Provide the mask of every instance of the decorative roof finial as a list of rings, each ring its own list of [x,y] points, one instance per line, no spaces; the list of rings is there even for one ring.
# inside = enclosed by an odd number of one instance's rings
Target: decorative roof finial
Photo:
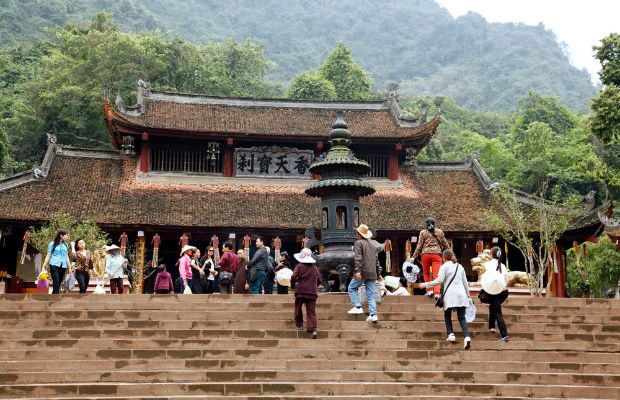
[[[335,146],[343,146],[348,147],[350,143],[351,135],[348,125],[344,119],[344,115],[343,111],[336,111],[336,121],[331,125],[330,140],[331,144]]]

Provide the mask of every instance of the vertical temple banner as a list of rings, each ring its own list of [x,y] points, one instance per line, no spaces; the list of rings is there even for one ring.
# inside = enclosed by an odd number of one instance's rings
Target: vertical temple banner
[[[294,148],[274,146],[265,146],[261,147],[241,148],[235,148],[234,163],[235,177],[281,178],[308,179],[312,178],[309,169],[314,157],[313,151]]]
[[[136,242],[136,250],[134,266],[135,268],[135,272],[133,286],[133,293],[143,293],[144,270],[145,258],[145,239],[144,235],[137,237]]]

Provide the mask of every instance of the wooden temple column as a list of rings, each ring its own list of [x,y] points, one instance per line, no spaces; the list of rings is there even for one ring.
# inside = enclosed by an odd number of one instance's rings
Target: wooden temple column
[[[141,138],[140,162],[140,172],[147,173],[149,169],[150,159],[150,152],[149,135],[146,133],[142,133]]]
[[[135,273],[133,285],[133,293],[143,293],[143,289],[145,264],[145,236],[144,231],[138,231],[136,240],[135,259],[134,265],[136,270]]]
[[[233,146],[234,142],[232,138],[227,138],[225,151],[224,156],[224,177],[233,177]]]
[[[391,150],[389,161],[389,179],[393,181],[398,180],[399,172],[398,161],[400,152],[402,152],[403,147],[401,143],[397,143],[392,151]]]

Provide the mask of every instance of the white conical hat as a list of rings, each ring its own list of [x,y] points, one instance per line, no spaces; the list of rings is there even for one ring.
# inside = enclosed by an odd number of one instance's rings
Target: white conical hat
[[[506,287],[506,283],[502,273],[492,270],[484,273],[481,278],[481,285],[483,290],[489,294],[494,295],[501,293]]]
[[[281,268],[276,274],[276,281],[282,286],[290,286],[290,282],[293,271],[290,270],[292,269],[286,268]]]

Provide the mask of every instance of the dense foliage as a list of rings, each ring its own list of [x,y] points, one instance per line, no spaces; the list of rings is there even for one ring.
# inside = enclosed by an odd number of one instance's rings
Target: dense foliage
[[[0,99],[2,110],[0,117],[0,142],[5,144],[4,137],[8,136],[14,162],[3,163],[4,173],[40,162],[46,147],[45,133],[56,133],[61,143],[92,147],[110,146],[102,119],[101,96],[113,97],[117,93],[123,95],[127,103],[132,103],[137,79],[148,81],[161,90],[203,93],[226,96],[273,96],[281,91],[265,81],[265,76],[272,63],[266,59],[261,46],[249,40],[239,43],[231,39],[221,42],[211,42],[202,47],[156,32],[125,33],[118,30],[108,14],[97,14],[88,25],[71,24],[55,30],[53,40],[24,47],[14,47],[0,53],[0,57],[8,62],[0,64]]]
[[[0,50],[0,173],[10,173],[40,162],[46,146],[45,133],[56,133],[62,143],[93,147],[107,147],[109,143],[101,116],[102,93],[111,98],[120,92],[126,104],[132,104],[137,78],[148,80],[156,89],[228,96],[282,96],[282,88],[268,82],[267,75],[275,66],[264,53],[262,46],[250,40],[239,42],[232,39],[198,45],[158,31],[144,32],[122,32],[108,14],[98,14],[87,24],[72,23],[49,32],[50,39],[11,47]],[[591,134],[586,119],[568,108],[557,98],[530,92],[509,104],[511,114],[467,110],[455,98],[405,97],[401,86],[401,104],[406,116],[424,118],[436,112],[438,104],[442,103],[442,123],[437,135],[420,155],[420,159],[443,160],[465,159],[475,153],[491,178],[512,187],[533,193],[539,191],[543,183],[548,183],[546,196],[558,199],[583,196],[594,189],[602,201],[608,188],[612,198],[620,198],[620,155]],[[351,49],[342,42],[337,42],[315,71],[299,74],[289,87],[286,96],[299,99],[367,99],[372,96],[370,74],[353,60],[362,60],[367,50],[356,50],[356,40],[352,40]],[[603,79],[615,79],[615,36],[611,35],[599,50],[599,59],[604,60]],[[466,53],[452,54],[444,48],[446,54],[435,53],[435,63],[469,59]],[[431,1],[419,0],[415,11],[429,17],[439,9]],[[545,80],[543,70],[523,75]],[[69,8],[75,16],[82,11],[79,1]],[[197,5],[190,1],[197,16],[208,2]],[[455,87],[467,80],[460,77],[449,80]],[[183,13],[187,5],[180,5],[172,14]],[[531,28],[512,26],[513,32],[521,32]],[[497,76],[501,75],[499,67],[488,65]],[[226,7],[212,5],[215,15]],[[526,63],[527,54],[519,54],[520,64]],[[393,9],[394,4],[386,3],[382,12]],[[127,0],[115,4],[117,8],[133,2]],[[65,3],[59,1],[46,3],[50,7]],[[292,12],[302,3],[291,2]],[[149,11],[136,6],[140,13],[148,15]],[[369,5],[361,1],[359,9]],[[130,9],[120,21],[126,21]],[[547,32],[537,28],[542,37]],[[212,26],[215,33],[220,23]],[[153,1],[163,5],[165,0]]]
[[[453,100],[447,98],[442,107],[442,123],[436,136],[420,155],[420,160],[455,160],[468,158],[475,154],[491,178],[508,186],[531,193],[539,192],[546,183],[545,197],[565,200],[571,197],[580,198],[592,191],[597,192],[599,201],[603,201],[609,189],[613,198],[620,198],[620,164],[609,162],[601,144],[589,131],[586,117],[571,112],[556,99],[529,93],[518,102],[513,113],[507,116],[490,113],[470,112],[456,104]],[[419,116],[419,109],[430,103],[430,99],[411,99],[402,102],[408,115]],[[430,113],[434,113],[435,109],[431,107]]]
[[[287,93],[287,97],[298,99],[319,99],[330,100],[334,99],[345,100],[366,100],[372,98],[371,81],[367,74],[353,59],[351,51],[340,41],[320,66],[318,71],[305,72],[297,76],[293,81]]]
[[[613,243],[608,236],[604,234],[599,238],[598,243],[586,242],[581,246],[577,246],[567,251],[567,281],[569,294],[575,297],[581,297],[584,293],[597,297],[605,297],[610,289],[614,289],[620,280],[620,251],[616,250]]]
[[[588,74],[573,67],[554,34],[540,25],[536,27],[510,23],[506,24],[488,23],[480,15],[472,13],[455,19],[433,0],[396,1],[346,0],[335,2],[320,0],[264,0],[260,2],[249,0],[189,0],[181,2],[173,0],[4,0],[0,9],[0,34],[7,44],[29,42],[35,38],[45,38],[44,27],[51,27],[73,21],[87,21],[95,11],[110,11],[124,30],[151,30],[155,28],[173,31],[186,40],[204,42],[232,37],[241,42],[249,38],[264,45],[267,56],[278,64],[269,78],[286,83],[298,74],[319,64],[339,41],[344,41],[375,83],[375,91],[383,90],[389,82],[399,82],[403,94],[412,96],[427,95],[449,96],[468,108],[477,109],[511,111],[518,100],[529,91],[560,98],[562,103],[577,111],[587,111],[588,100],[596,93]]]
[[[593,133],[600,137],[604,142],[617,145],[620,145],[620,33],[613,33],[601,40],[601,45],[594,47],[596,58],[600,61],[602,69],[599,75],[604,87],[602,91],[592,100],[591,105],[592,109],[595,113],[590,122]]]
[[[317,71],[308,71],[300,74],[294,78],[286,93],[286,97],[293,99],[316,100],[333,100],[337,97],[335,88],[333,83],[326,79]]]
[[[339,42],[335,48],[321,65],[319,69],[322,76],[334,85],[338,99],[351,100],[366,100],[371,98],[371,82],[366,73],[362,68],[353,61],[351,50],[346,47],[343,42]]]
[[[46,253],[48,243],[54,240],[58,229],[66,229],[70,236],[69,241],[84,240],[88,248],[92,250],[99,249],[106,245],[109,239],[107,234],[91,220],[77,221],[72,215],[65,213],[59,213],[51,216],[50,220],[39,227],[29,227],[30,239],[30,244],[40,252]]]

